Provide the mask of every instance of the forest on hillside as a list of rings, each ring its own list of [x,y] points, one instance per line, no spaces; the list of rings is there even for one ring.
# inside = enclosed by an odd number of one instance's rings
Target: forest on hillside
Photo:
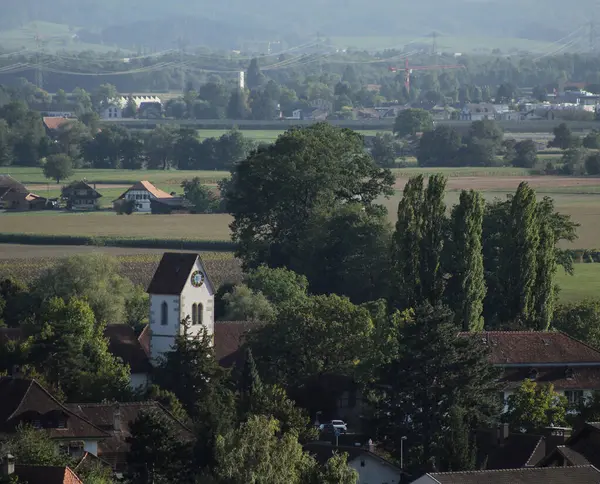
[[[485,1],[459,0],[452,2],[441,0],[424,0],[420,2],[405,0],[374,0],[368,3],[357,0],[308,0],[304,2],[283,2],[275,0],[254,0],[250,3],[239,0],[226,0],[218,2],[183,0],[164,2],[157,0],[130,0],[124,3],[113,0],[58,0],[51,2],[40,0],[5,0],[0,19],[0,29],[14,29],[34,21],[44,21],[73,26],[86,41],[95,41],[127,47],[138,44],[159,48],[171,48],[178,37],[186,37],[189,43],[232,48],[239,47],[240,39],[257,41],[278,40],[286,42],[313,37],[318,33],[325,36],[365,37],[371,36],[418,37],[430,35],[434,31],[444,35],[508,37],[550,41],[555,41],[588,23],[595,6],[595,0],[579,0],[577,9],[564,8],[564,3],[557,0],[547,0],[542,10],[537,0],[495,0]]]

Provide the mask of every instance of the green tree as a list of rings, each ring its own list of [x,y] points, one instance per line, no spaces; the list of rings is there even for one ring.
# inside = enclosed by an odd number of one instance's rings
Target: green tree
[[[55,180],[58,185],[61,181],[69,178],[74,174],[73,165],[73,160],[68,155],[62,154],[57,154],[55,155],[51,155],[47,158],[43,168],[44,174],[46,178]]]
[[[181,183],[184,193],[184,197],[194,206],[194,213],[213,213],[218,211],[220,204],[218,199],[212,191],[205,185],[203,185],[201,179],[196,177],[191,180],[185,180]]]
[[[13,155],[10,131],[8,124],[4,119],[0,119],[0,166],[7,166],[12,164],[13,159]]]
[[[150,133],[146,147],[146,153],[148,157],[148,168],[161,169],[166,170],[172,167],[174,163],[174,148],[177,138],[177,133],[175,129],[169,126],[159,125]]]
[[[420,272],[421,292],[424,299],[435,305],[440,302],[443,294],[445,274],[442,265],[442,255],[446,234],[447,224],[445,198],[446,178],[442,175],[431,175],[425,190],[422,211],[422,228]]]
[[[495,98],[495,103],[511,103],[515,96],[516,92],[516,87],[511,83],[502,83],[498,88]]]
[[[242,120],[247,118],[249,110],[247,103],[247,97],[245,91],[236,87],[231,93],[227,107],[226,111],[226,115],[227,119],[238,120]]]
[[[423,167],[434,166],[460,166],[461,164],[459,157],[462,146],[462,137],[453,127],[441,125],[437,127],[432,131],[425,132],[419,141],[417,152],[417,159],[419,166]]]
[[[415,109],[411,108],[400,111],[395,120],[393,131],[396,136],[399,137],[413,136],[420,132],[422,133],[433,130],[433,118],[429,112],[421,109]]]
[[[508,397],[508,410],[505,416],[506,420],[515,428],[521,428],[531,432],[552,426],[563,426],[567,424],[565,419],[567,402],[565,397],[555,392],[552,384],[539,384],[534,381],[527,379]]]
[[[585,163],[585,170],[586,174],[591,175],[600,175],[600,153],[592,153],[586,158]]]
[[[514,147],[515,155],[512,161],[513,166],[525,168],[532,168],[538,163],[537,148],[535,142],[531,139],[516,142]]]
[[[314,479],[310,483],[319,484],[358,484],[359,480],[358,472],[352,468],[348,466],[347,460],[348,456],[346,453],[336,453],[320,468],[317,466]]]
[[[499,148],[503,140],[503,130],[493,120],[483,119],[485,120],[475,121],[471,124],[468,135],[468,138],[473,139],[487,140],[491,141],[495,150]]]
[[[301,302],[308,296],[308,280],[304,275],[298,274],[285,268],[279,268],[273,269],[262,265],[244,275],[244,283],[253,291],[262,293],[272,304],[279,305],[288,302]]]
[[[435,309],[428,305],[417,309],[413,319],[406,322],[396,333],[400,352],[381,368],[377,379],[371,388],[375,413],[374,418],[381,438],[385,438],[393,455],[399,457],[401,442],[406,438],[404,458],[408,469],[419,471],[432,467],[444,472],[456,461],[448,452],[449,442],[456,442],[456,436],[447,430],[462,431],[454,425],[456,412],[460,412],[464,427],[469,432],[494,420],[500,411],[496,395],[498,372],[488,361],[487,351],[478,338],[458,335],[451,311],[439,307]],[[452,467],[454,471],[463,470]]]
[[[148,483],[170,483],[174,482],[191,483],[195,482],[194,475],[195,468],[192,464],[192,453],[191,442],[182,439],[181,432],[169,418],[162,412],[154,410],[143,410],[130,425],[130,435],[125,439],[130,447],[127,456],[127,463],[130,470],[128,476],[133,482]]]
[[[441,467],[450,471],[467,471],[476,469],[476,443],[472,442],[470,430],[467,416],[462,408],[458,407],[453,407],[449,413],[448,438],[444,442],[444,446],[442,453]]]
[[[303,442],[314,440],[318,437],[318,433],[311,424],[308,414],[304,410],[297,407],[293,401],[289,399],[284,389],[278,386],[263,383],[258,373],[251,350],[247,347],[245,361],[239,382],[239,421],[246,421],[251,415],[260,415],[277,420],[280,424],[281,431],[285,433],[291,431],[295,432]]]
[[[157,385],[151,385],[146,394],[146,398],[158,402],[174,416],[178,420],[183,423],[189,422],[189,418],[185,410],[173,392],[163,389]]]
[[[104,399],[125,400],[130,397],[129,385],[130,377],[129,368],[119,363],[115,357],[109,353],[107,342],[103,334],[104,326],[96,323],[91,307],[84,301],[74,298],[66,302],[59,298],[53,298],[44,304],[40,313],[39,321],[32,330],[33,334],[27,342],[26,361],[44,376],[46,381],[54,387],[62,390],[70,401],[100,401]]]
[[[565,150],[574,147],[574,137],[571,131],[568,127],[566,123],[560,123],[557,127],[553,129],[554,137],[555,138],[548,143],[548,147],[553,147]]]
[[[72,256],[61,260],[55,265],[45,271],[33,285],[32,292],[43,300],[58,297],[67,299],[73,297],[85,298],[94,312],[97,320],[112,323],[124,322],[126,318],[125,304],[133,291],[133,285],[130,281],[119,274],[119,263],[115,258],[99,253]]]
[[[127,100],[127,104],[123,110],[122,115],[125,118],[134,118],[136,117],[138,112],[138,108],[136,103],[132,96],[129,96]]]
[[[390,168],[395,166],[396,162],[396,156],[398,145],[391,133],[378,133],[372,140],[371,154],[377,166]]]
[[[67,97],[66,93],[63,89],[59,89],[53,97],[51,100],[57,104],[62,105],[66,104],[68,100]]]
[[[247,422],[242,424],[239,429],[218,437],[216,451],[217,468],[216,473],[221,480],[230,484],[262,483],[267,484],[301,484],[305,482],[305,476],[310,474],[316,465],[314,460],[308,454],[304,453],[295,433],[291,432],[280,434],[280,427],[277,420],[261,416],[252,416]]]
[[[389,250],[392,233],[385,211],[374,208],[364,208],[360,203],[354,202],[345,204],[335,210],[315,219],[308,229],[306,240],[297,254],[305,262],[304,267],[298,266],[296,270],[303,272],[309,279],[311,292],[317,294],[329,294],[333,293],[346,296],[355,303],[361,303],[387,297],[389,293]]]
[[[562,168],[562,172],[567,175],[581,175],[585,174],[586,161],[588,154],[586,150],[578,147],[571,147],[566,150],[561,158]]]
[[[451,275],[446,296],[449,306],[454,310],[455,320],[464,330],[473,331],[483,330],[483,303],[486,292],[482,245],[482,231],[485,201],[479,192],[471,191],[461,191],[459,204],[453,207],[451,218],[451,242],[447,248],[448,270]]]
[[[588,133],[583,139],[582,143],[584,148],[591,149],[600,149],[600,130],[594,129]]]
[[[398,206],[396,228],[393,238],[392,254],[393,276],[393,293],[391,297],[397,307],[404,308],[414,307],[421,299],[421,273],[420,266],[423,231],[422,209],[424,200],[424,180],[422,174],[411,178],[404,187],[403,196]]]
[[[260,70],[257,58],[253,58],[250,63],[245,76],[246,80],[246,84],[249,89],[252,90],[261,86],[265,81],[265,77]]]
[[[600,349],[600,300],[592,299],[587,299],[582,301],[561,304],[557,306],[554,312],[552,322],[552,328],[564,332],[570,336]]]
[[[348,299],[335,295],[328,296],[311,296],[301,303],[287,304],[280,306],[278,316],[273,323],[257,328],[248,335],[248,342],[263,378],[268,378],[268,383],[280,383],[302,407],[315,410],[325,410],[314,406],[335,406],[335,396],[327,385],[327,377],[332,374],[351,377],[358,373],[360,362],[366,360],[371,351],[371,344],[373,333],[373,321],[371,315],[366,307],[353,305]],[[316,398],[320,394],[322,398]]]
[[[226,169],[230,169],[236,163],[245,159],[254,148],[255,146],[253,141],[245,137],[240,130],[235,128],[219,137],[216,147],[216,154],[219,164],[219,168]]]
[[[234,321],[254,321],[269,322],[276,316],[276,310],[266,297],[260,292],[255,292],[243,284],[234,287],[232,292],[226,293],[222,298],[225,303],[225,320]]]
[[[67,465],[69,461],[67,457],[56,452],[56,444],[47,433],[38,430],[30,426],[19,425],[15,433],[11,435],[4,441],[0,443],[0,450],[3,456],[9,454],[13,455],[19,464],[36,466],[52,466]]]
[[[288,130],[272,145],[260,148],[250,154],[247,159],[235,165],[231,181],[225,194],[227,209],[235,217],[231,226],[233,239],[238,245],[237,253],[242,259],[246,268],[255,267],[263,263],[275,267],[285,266],[294,270],[303,266],[303,261],[295,261],[295,255],[306,236],[306,231],[315,217],[351,201],[357,201],[366,207],[371,207],[379,196],[391,194],[392,175],[389,171],[376,168],[370,156],[364,152],[364,144],[361,136],[349,130],[337,128],[325,123],[318,123],[305,128]]]
[[[190,321],[181,321],[182,332],[178,336],[172,350],[166,353],[160,362],[156,370],[156,382],[163,389],[174,393],[190,417],[195,418],[210,399],[218,393],[218,387],[223,385],[228,372],[219,366],[215,358],[212,343],[212,338],[203,326],[195,336],[189,333]]]
[[[92,97],[92,102],[96,109],[103,109],[107,107],[111,101],[113,101],[117,98],[118,92],[115,86],[108,83],[104,83],[97,88]]]

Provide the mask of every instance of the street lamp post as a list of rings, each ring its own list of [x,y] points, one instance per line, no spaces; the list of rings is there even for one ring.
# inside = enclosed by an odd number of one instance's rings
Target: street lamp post
[[[407,438],[406,436],[402,436],[401,439],[400,459],[400,467],[402,471],[403,469],[403,445],[405,440],[407,440]]]

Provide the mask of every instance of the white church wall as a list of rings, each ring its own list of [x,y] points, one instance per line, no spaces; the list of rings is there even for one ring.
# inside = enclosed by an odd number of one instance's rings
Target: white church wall
[[[202,312],[202,323],[207,329],[210,335],[214,333],[214,298],[213,289],[210,285],[205,270],[201,265],[199,259],[195,263],[194,269],[191,272],[181,294],[181,312],[180,316],[182,320],[189,316],[191,324],[192,319],[192,309],[194,304],[201,304],[203,309]],[[196,271],[200,271],[204,276],[204,281],[200,287],[195,287],[192,283],[191,279],[192,275]],[[190,335],[196,335],[200,332],[201,324],[189,326],[189,331]]]
[[[150,346],[151,358],[154,360],[163,353],[168,352],[175,342],[175,337],[178,333],[180,326],[180,311],[179,296],[167,295],[153,295],[150,295],[150,319],[151,339]],[[167,304],[167,325],[162,325],[162,306],[165,301]]]

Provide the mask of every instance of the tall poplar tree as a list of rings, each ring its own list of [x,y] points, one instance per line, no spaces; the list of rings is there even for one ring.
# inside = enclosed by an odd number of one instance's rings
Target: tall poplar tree
[[[424,180],[422,174],[409,179],[403,191],[403,197],[398,206],[398,216],[393,241],[392,257],[394,270],[394,291],[392,299],[397,307],[404,308],[414,307],[421,298],[420,247],[421,247],[423,226],[422,211],[424,196]]]
[[[483,314],[483,303],[486,293],[482,246],[482,229],[484,210],[484,201],[480,193],[472,190],[461,192],[459,204],[453,207],[451,219],[452,243],[446,248],[449,271],[452,275],[446,294],[446,300],[454,312],[456,321],[464,330],[475,331],[481,331],[484,325]]]
[[[539,232],[537,220],[536,196],[534,190],[525,182],[521,182],[512,200],[510,213],[511,227],[509,253],[504,254],[506,262],[505,267],[508,278],[508,299],[506,303],[516,322],[529,327],[535,320],[535,287],[537,280],[537,261],[539,238]]]
[[[555,240],[554,233],[547,220],[540,220],[539,231],[539,242],[537,250],[536,281],[533,290],[535,321],[535,329],[540,330],[548,330],[552,321],[555,297],[554,290],[554,276],[557,268],[556,259]]]
[[[422,233],[420,255],[420,274],[422,298],[434,306],[441,301],[444,290],[444,272],[442,266],[442,252],[446,235],[447,223],[445,199],[446,178],[441,175],[431,175],[428,182],[421,211],[422,221]]]

